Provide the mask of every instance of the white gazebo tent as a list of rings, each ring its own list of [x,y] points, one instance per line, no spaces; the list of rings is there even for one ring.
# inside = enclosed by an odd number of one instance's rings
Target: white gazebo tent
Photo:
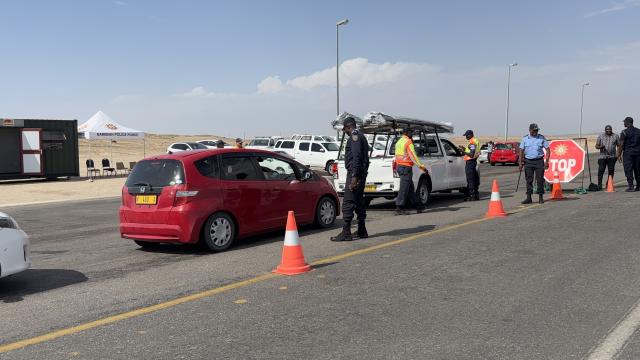
[[[99,111],[84,123],[78,126],[78,132],[84,135],[85,139],[89,140],[89,145],[91,145],[91,140],[110,140],[110,148],[113,140],[143,140],[144,154],[146,158],[146,148],[145,133],[141,131],[129,128],[121,125],[111,119],[108,115],[101,111]],[[111,158],[113,158],[112,148],[111,150]]]

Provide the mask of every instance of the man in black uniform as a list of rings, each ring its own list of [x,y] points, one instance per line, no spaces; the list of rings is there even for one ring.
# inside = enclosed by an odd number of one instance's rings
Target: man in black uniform
[[[620,145],[618,149],[617,158],[623,162],[624,171],[627,179],[628,185],[627,192],[640,191],[640,129],[633,127],[633,120],[630,116],[624,119],[624,124],[625,128],[620,135]],[[636,183],[635,190],[634,187],[634,174]]]
[[[342,232],[338,235],[331,238],[331,241],[349,241],[354,240],[351,231],[351,223],[354,217],[354,210],[358,217],[358,222],[357,237],[361,239],[369,237],[365,226],[366,212],[366,208],[364,200],[364,191],[369,164],[368,152],[369,148],[366,137],[357,130],[355,119],[351,117],[347,117],[343,122],[343,132],[348,139],[345,150],[345,166],[347,170],[347,175],[343,203],[343,216],[344,226]]]

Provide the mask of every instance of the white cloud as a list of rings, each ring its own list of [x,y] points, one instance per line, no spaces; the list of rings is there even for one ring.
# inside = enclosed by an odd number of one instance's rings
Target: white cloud
[[[258,93],[262,94],[271,93],[276,93],[281,91],[285,89],[285,87],[283,83],[278,76],[269,76],[262,80],[257,86]]]
[[[199,86],[194,88],[190,91],[182,94],[177,95],[177,96],[189,98],[211,97],[216,95],[217,94],[213,92],[209,92],[205,87]]]
[[[407,62],[387,62],[380,64],[370,62],[365,58],[355,58],[344,61],[340,66],[340,83],[341,87],[345,87],[354,86],[360,88],[369,88],[381,84],[385,84],[401,81],[409,77],[421,74],[436,73],[439,69],[433,65]],[[310,90],[321,87],[335,87],[336,81],[336,66],[307,75],[299,76],[284,82],[277,76],[270,76],[261,81],[258,85],[258,93],[271,93],[280,92],[286,89],[293,90]]]
[[[585,18],[588,18],[612,12],[621,11],[625,10],[632,7],[639,6],[640,4],[640,0],[625,0],[621,2],[613,2],[610,7],[595,11],[590,12],[584,15]]]

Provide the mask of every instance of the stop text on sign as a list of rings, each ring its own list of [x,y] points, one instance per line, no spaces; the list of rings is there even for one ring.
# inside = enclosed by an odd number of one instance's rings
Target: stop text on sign
[[[573,168],[577,165],[577,160],[575,159],[550,159],[549,162],[551,171],[556,171],[563,172],[568,171]]]
[[[556,178],[560,182],[570,182],[584,171],[585,163],[585,150],[573,140],[555,140],[550,142],[549,149],[550,151],[549,166],[544,175],[546,181],[553,182]]]

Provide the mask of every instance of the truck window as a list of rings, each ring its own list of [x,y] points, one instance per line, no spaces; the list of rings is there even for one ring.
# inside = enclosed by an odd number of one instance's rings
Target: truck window
[[[443,145],[445,152],[448,156],[462,156],[462,154],[450,141],[442,139],[441,141]]]

